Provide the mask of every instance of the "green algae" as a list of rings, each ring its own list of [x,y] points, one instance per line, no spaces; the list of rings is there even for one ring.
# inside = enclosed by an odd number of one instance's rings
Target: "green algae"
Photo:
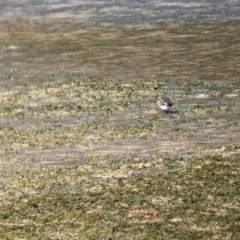
[[[231,96],[233,87],[221,82],[199,83],[192,85],[180,83],[176,92],[173,83],[157,80],[151,83],[137,80],[130,83],[116,82],[101,76],[82,80],[62,80],[55,82],[29,86],[13,92],[2,90],[1,117],[1,139],[0,152],[2,166],[0,188],[0,219],[1,223],[0,234],[1,239],[135,239],[239,239],[239,163],[240,155],[238,142],[239,134],[237,130],[239,104],[238,85],[233,86],[236,91]],[[169,96],[174,100],[174,106],[169,114],[162,113],[155,102],[155,95],[160,92],[155,83],[160,83],[162,92],[169,91]]]

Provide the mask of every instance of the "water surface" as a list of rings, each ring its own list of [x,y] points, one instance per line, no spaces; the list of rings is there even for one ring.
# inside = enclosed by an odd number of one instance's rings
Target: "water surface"
[[[9,87],[36,82],[57,80],[61,78],[83,78],[86,74],[91,75],[103,74],[113,79],[124,79],[128,81],[134,78],[147,79],[151,80],[164,78],[174,81],[193,81],[201,79],[210,80],[237,81],[239,77],[240,62],[239,57],[239,19],[240,5],[239,1],[120,1],[29,1],[16,1],[0,1],[0,86]]]

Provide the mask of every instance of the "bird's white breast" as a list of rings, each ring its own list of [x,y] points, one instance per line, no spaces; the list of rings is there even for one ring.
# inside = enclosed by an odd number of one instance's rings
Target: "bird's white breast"
[[[165,111],[169,110],[170,108],[170,106],[164,105],[160,106],[161,109]]]

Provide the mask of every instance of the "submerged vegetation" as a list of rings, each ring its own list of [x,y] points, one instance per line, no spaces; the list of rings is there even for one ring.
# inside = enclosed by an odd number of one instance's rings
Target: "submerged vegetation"
[[[240,239],[240,218],[239,197],[240,193],[239,170],[240,151],[239,138],[239,107],[240,89],[237,83],[227,84],[220,82],[197,81],[190,83],[157,80],[149,82],[134,80],[130,83],[116,81],[101,76],[79,80],[68,79],[54,82],[15,88],[9,91],[1,90],[0,95],[1,100],[0,153],[1,158],[0,201],[0,239]],[[167,93],[174,103],[172,110],[169,114],[162,113],[155,102],[156,93]]]

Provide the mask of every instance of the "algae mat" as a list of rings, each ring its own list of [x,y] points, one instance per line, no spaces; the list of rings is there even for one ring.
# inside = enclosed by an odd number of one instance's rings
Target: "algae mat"
[[[125,156],[132,155],[137,156],[144,160],[159,156],[163,157],[180,158],[191,156],[196,157],[211,154],[222,154],[228,156],[239,153],[240,134],[239,130],[239,107],[240,89],[238,83],[228,83],[213,81],[200,81],[193,83],[186,83],[156,80],[151,82],[146,82],[138,80],[129,83],[117,81],[112,81],[103,77],[80,80],[64,80],[45,84],[19,88],[9,92],[4,90],[1,93],[1,158],[2,164],[30,163],[35,162],[40,163],[61,164],[73,161],[78,162],[101,159],[120,160]],[[159,93],[166,93],[174,100],[174,105],[169,115],[162,113],[155,102],[155,96]]]
[[[211,81],[197,81],[190,83],[156,79],[152,81],[134,80],[130,82],[111,80],[103,76],[79,80],[65,79],[50,83],[16,87],[11,90],[2,89],[0,93],[1,103],[1,143],[0,148],[1,164],[0,239],[239,239],[239,161],[240,157],[239,108],[240,88],[237,82]],[[172,98],[174,105],[169,114],[162,113],[154,100],[157,93],[165,93]]]

